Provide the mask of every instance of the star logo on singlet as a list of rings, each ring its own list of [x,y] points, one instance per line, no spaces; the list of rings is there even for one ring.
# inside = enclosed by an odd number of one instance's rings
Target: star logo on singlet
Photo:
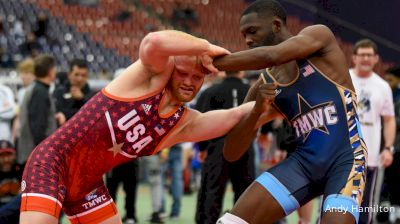
[[[292,120],[292,124],[295,129],[297,138],[301,136],[299,135],[303,135],[303,142],[305,142],[308,137],[313,130],[317,130],[329,135],[329,131],[327,126],[337,122],[336,112],[336,108],[332,103],[332,101],[322,103],[312,106],[298,93],[298,102],[299,112]]]
[[[177,113],[175,113],[174,116],[175,119],[177,119],[181,116]]]
[[[113,152],[114,158],[118,153],[122,152],[122,149],[124,142],[123,142],[119,144],[115,143],[113,143],[113,146],[106,151],[108,151]]]

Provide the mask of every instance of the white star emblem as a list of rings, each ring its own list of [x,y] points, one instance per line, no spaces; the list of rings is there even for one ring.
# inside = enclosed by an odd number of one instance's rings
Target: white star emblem
[[[177,119],[181,116],[177,113],[175,113],[174,116],[175,119]]]
[[[106,151],[108,151],[113,152],[114,158],[118,153],[122,152],[122,149],[124,142],[123,142],[119,144],[115,143],[113,143],[113,146]]]

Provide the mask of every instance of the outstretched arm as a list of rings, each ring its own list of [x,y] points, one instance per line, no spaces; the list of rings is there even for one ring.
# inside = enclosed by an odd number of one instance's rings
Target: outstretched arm
[[[285,63],[294,60],[305,58],[321,50],[327,50],[327,47],[336,40],[330,29],[322,25],[313,25],[315,26],[310,26],[302,30],[298,35],[294,36],[279,44],[278,45],[258,47],[253,49],[237,52],[232,54],[217,58],[213,62],[216,68],[220,70],[232,71],[249,70],[257,70]]]
[[[201,113],[195,110],[190,110],[189,112],[190,120],[180,132],[178,136],[178,141],[197,142],[223,136],[231,130],[245,115],[251,111],[254,106],[254,102],[250,102],[234,108],[221,110],[215,110],[204,113]]]

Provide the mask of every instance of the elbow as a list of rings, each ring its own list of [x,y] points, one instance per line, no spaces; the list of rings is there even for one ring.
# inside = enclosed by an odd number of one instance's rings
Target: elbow
[[[223,155],[225,160],[228,162],[234,162],[238,160],[239,159],[230,155],[224,151]]]
[[[143,50],[150,50],[158,48],[161,44],[161,41],[160,32],[150,32],[144,37],[141,43],[140,48]]]
[[[230,162],[234,162],[238,160],[240,158],[232,152],[231,150],[231,153],[228,149],[228,147],[226,147],[226,141],[223,149],[223,156],[226,161]]]

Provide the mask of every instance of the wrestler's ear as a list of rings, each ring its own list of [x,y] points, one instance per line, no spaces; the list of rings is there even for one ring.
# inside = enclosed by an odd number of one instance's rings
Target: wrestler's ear
[[[282,20],[278,19],[280,18],[274,17],[272,21],[272,31],[275,33],[279,33],[282,29],[283,24]]]

